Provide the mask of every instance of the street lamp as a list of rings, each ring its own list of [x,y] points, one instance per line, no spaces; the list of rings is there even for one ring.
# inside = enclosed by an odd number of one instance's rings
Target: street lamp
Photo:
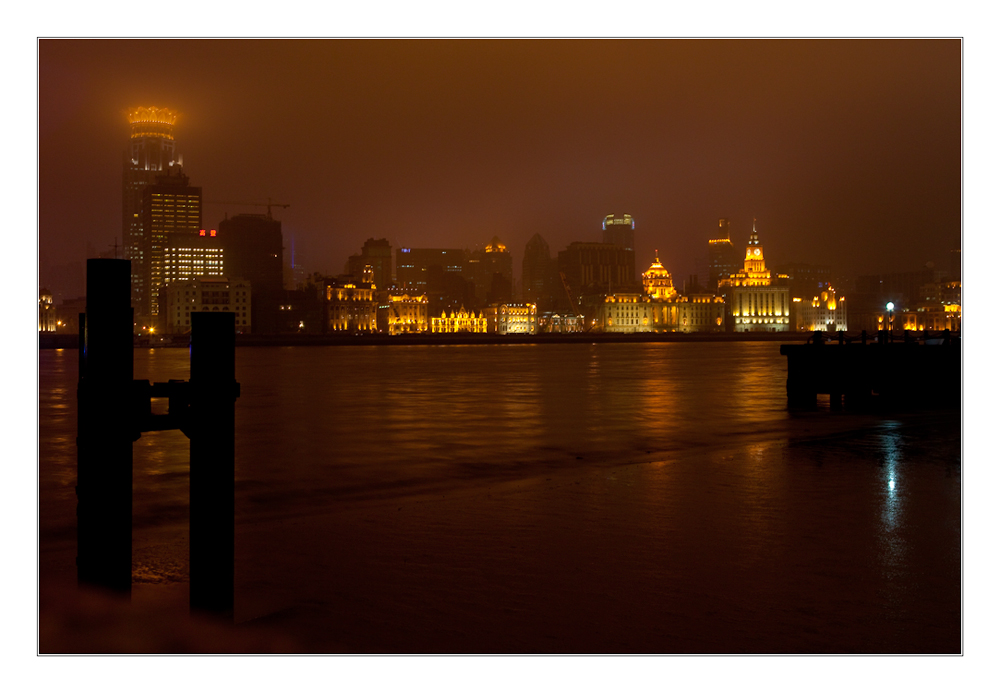
[[[892,341],[893,312],[895,307],[892,301],[886,303],[886,309],[888,312],[888,319],[889,341]]]

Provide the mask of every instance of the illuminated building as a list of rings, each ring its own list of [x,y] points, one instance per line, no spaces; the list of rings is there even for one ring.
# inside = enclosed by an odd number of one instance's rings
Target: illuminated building
[[[164,243],[163,258],[163,281],[165,286],[177,281],[186,281],[201,277],[224,277],[223,252],[216,229],[199,229],[197,233],[176,233],[168,235]]]
[[[182,278],[192,278],[196,260],[200,260],[200,269],[206,270],[202,274],[222,275],[221,249],[216,239],[207,237],[200,243],[202,227],[202,188],[189,185],[189,179],[178,166],[171,166],[164,175],[157,176],[155,182],[143,187],[139,215],[144,236],[143,254],[145,258],[146,280],[148,302],[135,307],[137,315],[148,316],[153,325],[159,321],[162,300],[161,295],[170,281]]]
[[[650,302],[651,318],[651,330],[659,332],[713,332],[724,331],[725,303],[723,298],[710,293],[696,293],[686,296],[679,295],[673,285],[670,273],[661,263],[657,254],[655,260],[643,275],[643,283],[644,291]]]
[[[487,332],[504,335],[511,334],[535,334],[537,330],[537,307],[534,303],[520,304],[507,303],[491,305],[482,311],[487,321]]]
[[[741,269],[743,259],[739,250],[732,242],[730,238],[730,223],[728,219],[722,218],[718,221],[719,229],[714,238],[709,240],[708,275],[708,283],[707,288],[711,291],[717,291],[719,284],[719,280],[727,278]]]
[[[484,315],[478,314],[474,311],[467,311],[463,306],[457,311],[447,312],[443,311],[440,317],[431,318],[431,333],[487,333],[487,321]]]
[[[793,314],[795,318],[795,326],[797,330],[813,332],[818,331],[826,332],[847,331],[847,321],[846,302],[843,296],[838,297],[835,291],[831,286],[809,299],[803,298],[793,298]]]
[[[743,269],[720,281],[720,287],[727,286],[730,314],[734,320],[734,328],[737,332],[760,331],[788,331],[790,327],[790,299],[788,287],[773,285],[770,271],[766,268],[763,250],[758,238],[754,223],[753,229],[747,245]]]
[[[946,281],[940,283],[926,286],[922,288],[923,299],[911,307],[905,308],[898,313],[904,330],[925,331],[923,330],[940,331],[947,329],[953,332],[961,332],[961,281]]]
[[[957,333],[961,331],[961,306],[957,304],[941,304],[937,306],[920,307],[914,310],[903,310],[900,315],[902,325],[904,330],[921,331],[942,331],[946,329]]]
[[[544,333],[573,333],[582,332],[586,329],[586,324],[583,316],[572,312],[549,311],[540,315],[538,319],[538,331]]]
[[[255,333],[275,333],[278,329],[278,307],[283,289],[283,240],[280,220],[273,219],[269,214],[241,214],[223,219],[218,225],[218,236],[221,241],[224,258],[225,275],[235,279],[249,280],[253,292],[254,328]]]
[[[144,227],[141,210],[145,188],[156,183],[157,177],[166,173],[173,167],[180,164],[180,159],[176,154],[173,130],[177,117],[175,112],[165,108],[141,107],[129,110],[127,117],[130,127],[130,136],[123,157],[122,222],[122,237],[125,248],[125,258],[131,261],[132,304],[138,317],[150,315],[150,304],[149,229]]]
[[[599,305],[596,318],[597,324],[603,332],[621,333],[650,332],[654,330],[654,307],[649,297],[638,293],[615,293],[605,297],[604,302]]]
[[[43,288],[40,292],[38,303],[39,308],[38,327],[38,332],[55,332],[57,320],[56,315],[56,311],[52,294],[48,290]]]
[[[414,296],[404,293],[400,295],[388,295],[384,301],[379,304],[377,311],[377,327],[379,332],[386,333],[391,335],[426,332],[428,328],[428,300],[426,295]]]
[[[347,264],[347,273],[354,277],[358,281],[362,281],[365,266],[371,266],[374,277],[374,282],[378,291],[387,291],[393,284],[392,247],[385,238],[377,239],[369,238],[364,244],[360,254],[349,256]]]
[[[363,281],[357,282],[351,276],[343,276],[327,282],[325,289],[328,311],[328,327],[331,332],[373,332],[377,330],[377,304],[375,294],[375,287],[372,268],[368,265],[364,271]]]
[[[191,314],[197,312],[233,312],[236,316],[235,324],[237,333],[250,333],[252,326],[252,303],[250,283],[244,280],[233,280],[215,277],[173,282],[164,289],[165,318],[164,326],[167,333],[183,334],[191,331]]]
[[[537,232],[526,244],[522,264],[522,297],[525,302],[535,303],[540,311],[551,309],[555,304],[554,294],[557,286],[557,269],[550,254],[549,246]]]
[[[692,294],[679,297],[674,302],[676,309],[676,321],[673,327],[676,331],[687,333],[698,332],[720,332],[725,331],[725,317],[726,309],[724,297],[711,294]]]
[[[659,301],[666,301],[676,296],[677,292],[673,285],[671,274],[660,262],[658,255],[658,251],[656,251],[656,256],[654,261],[646,272],[643,273],[642,278],[644,291],[652,300]]]

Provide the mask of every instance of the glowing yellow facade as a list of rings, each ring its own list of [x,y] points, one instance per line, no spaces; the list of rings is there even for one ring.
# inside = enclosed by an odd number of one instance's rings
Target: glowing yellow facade
[[[457,333],[461,332],[476,333],[487,333],[487,320],[483,314],[478,314],[474,311],[466,311],[463,306],[458,312],[447,313],[443,310],[440,317],[431,318],[431,333]]]
[[[487,321],[487,332],[505,335],[510,334],[535,334],[537,330],[537,307],[535,303],[519,304],[504,303],[492,305],[484,309],[483,313]]]
[[[235,312],[235,328],[237,333],[250,333],[252,329],[251,312],[251,283],[244,280],[231,280],[219,277],[205,278],[174,282],[165,287],[163,304],[165,309],[161,322],[162,328],[166,333],[179,334],[189,333],[191,329],[191,314],[197,312]]]
[[[328,313],[327,322],[331,332],[373,332],[377,330],[377,304],[375,298],[375,284],[370,282],[355,282],[351,277],[342,277],[326,285],[326,296]],[[365,278],[370,280],[370,265],[366,269]]]
[[[790,331],[790,314],[791,310],[789,290],[786,286],[772,286],[771,273],[766,268],[763,251],[757,235],[755,221],[746,249],[743,269],[719,281],[720,286],[734,287],[729,292],[730,298],[730,309],[736,332],[760,331]]]
[[[654,305],[648,295],[634,293],[615,293],[605,297],[604,302],[598,306],[597,317],[597,325],[601,331],[619,333],[651,332],[654,328]]]
[[[933,331],[942,331],[947,329],[953,332],[960,332],[961,326],[961,305],[954,304],[942,304],[938,306],[928,306],[902,312],[902,321],[904,330],[922,331],[926,330]]]
[[[389,295],[386,300],[378,306],[377,323],[379,332],[394,335],[406,333],[419,333],[428,331],[428,300],[426,295],[414,296],[407,294],[400,295]]]
[[[847,321],[846,302],[844,297],[837,297],[836,292],[831,286],[809,300],[796,298],[792,299],[796,315],[796,329],[804,331],[847,331]]]
[[[676,296],[677,292],[673,285],[671,274],[660,262],[657,251],[655,259],[647,271],[643,273],[642,278],[644,291],[651,299],[660,301],[665,300],[669,300]]]
[[[56,310],[52,294],[46,288],[40,291],[38,303],[39,309],[38,332],[56,332]]]

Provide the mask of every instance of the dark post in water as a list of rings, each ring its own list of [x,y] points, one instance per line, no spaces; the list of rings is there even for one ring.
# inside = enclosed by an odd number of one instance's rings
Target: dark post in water
[[[132,567],[132,444],[136,437],[130,410],[133,372],[133,316],[130,304],[130,261],[114,259],[87,259],[87,311],[82,316],[80,334],[80,368],[78,384],[77,488],[77,574],[79,583],[113,590],[130,596]]]
[[[231,616],[234,602],[234,453],[235,401],[239,394],[235,376],[235,313],[193,313],[192,318],[190,405],[185,432],[190,439],[190,608]]]

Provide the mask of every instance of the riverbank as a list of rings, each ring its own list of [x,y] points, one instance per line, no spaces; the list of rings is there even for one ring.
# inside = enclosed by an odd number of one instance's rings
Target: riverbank
[[[393,336],[380,334],[358,335],[306,334],[271,335],[236,335],[236,346],[260,347],[265,346],[395,346],[418,345],[495,345],[518,344],[571,344],[685,342],[768,342],[796,344],[805,342],[812,336],[813,332],[743,333],[675,333],[638,333],[626,334],[604,333],[582,333],[519,335],[477,334],[466,333],[448,334],[418,334]],[[66,334],[39,334],[39,349],[73,349],[78,347],[78,336]],[[189,336],[165,336],[136,340],[136,347],[168,347],[188,348],[190,341]]]

